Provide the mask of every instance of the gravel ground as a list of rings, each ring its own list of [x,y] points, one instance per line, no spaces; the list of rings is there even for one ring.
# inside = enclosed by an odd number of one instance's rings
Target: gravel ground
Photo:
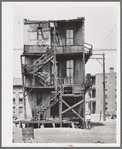
[[[116,121],[115,119],[113,120],[109,119],[105,122],[91,122],[92,127],[90,130],[84,129],[66,128],[48,128],[34,129],[34,140],[30,141],[41,143],[99,143],[116,143]],[[22,136],[22,128],[19,128],[14,126],[13,129],[13,142],[16,143],[23,143]]]

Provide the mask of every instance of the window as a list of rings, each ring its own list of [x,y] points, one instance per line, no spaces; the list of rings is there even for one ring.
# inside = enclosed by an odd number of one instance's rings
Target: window
[[[42,40],[42,35],[41,28],[37,28],[37,38],[38,40]]]
[[[23,98],[19,98],[19,104],[22,104],[23,102]]]
[[[92,98],[95,98],[96,96],[96,90],[92,90]]]
[[[73,60],[70,60],[66,61],[66,70],[67,80],[67,84],[72,84],[73,83],[74,71],[74,61]]]
[[[16,102],[15,99],[15,95],[16,95],[14,91],[13,93],[13,104],[17,103]]]
[[[95,85],[97,83],[95,81],[95,77],[92,77],[92,85]]]
[[[107,98],[107,94],[105,94],[105,98]]]
[[[74,31],[70,29],[71,30],[66,30],[66,45],[73,45],[74,43]]]
[[[19,104],[22,104],[23,102],[23,93],[21,92],[19,92]]]
[[[13,100],[13,104],[16,104],[15,99],[14,97]]]
[[[117,103],[115,101],[115,110],[117,110]]]
[[[23,116],[23,107],[19,107],[19,117],[22,118]]]
[[[16,111],[15,113],[16,108],[14,106],[13,109],[13,115],[15,115]]]

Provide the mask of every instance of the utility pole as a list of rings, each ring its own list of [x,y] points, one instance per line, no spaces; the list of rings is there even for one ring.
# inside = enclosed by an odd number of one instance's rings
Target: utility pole
[[[105,121],[106,120],[105,115],[105,54],[103,52],[103,121]]]
[[[106,120],[105,115],[105,54],[104,53],[102,54],[91,54],[94,55],[99,55],[104,57],[102,58],[96,58],[98,57],[94,58],[89,58],[92,59],[96,59],[103,67],[103,121],[105,121]],[[103,61],[103,63],[100,62],[99,59],[102,59]]]

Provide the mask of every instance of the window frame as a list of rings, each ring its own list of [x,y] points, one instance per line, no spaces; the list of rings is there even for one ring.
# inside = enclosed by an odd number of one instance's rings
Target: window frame
[[[20,98],[19,96],[19,104],[23,104],[23,98]]]
[[[73,79],[72,82],[70,79],[72,85],[74,82],[74,76],[75,76],[74,69],[75,71],[74,64],[74,60],[73,59],[70,59],[66,60],[66,78],[68,78]],[[73,76],[72,77],[67,75],[68,73],[67,72],[69,69],[69,73],[73,72]],[[71,67],[71,62],[70,61],[73,61],[73,65],[72,66],[74,67]],[[67,64],[69,60],[69,65],[67,68]],[[71,71],[72,70],[74,71]]]
[[[17,99],[13,98],[13,104],[16,104],[16,100]]]
[[[73,46],[74,44],[74,29],[72,28],[67,28],[65,32],[65,45],[68,46]],[[72,30],[73,32],[73,38],[67,38],[67,30]],[[67,45],[67,39],[73,39],[73,44],[71,45]]]
[[[39,35],[42,35],[40,34],[39,33],[39,29],[41,32],[41,27],[37,27],[37,40],[39,40]]]

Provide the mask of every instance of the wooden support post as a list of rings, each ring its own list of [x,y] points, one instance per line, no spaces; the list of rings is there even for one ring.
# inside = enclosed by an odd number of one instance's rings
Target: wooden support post
[[[23,96],[24,108],[24,118],[27,119],[26,109],[26,105],[25,92],[25,87],[23,87]]]
[[[21,71],[22,77],[23,91],[23,95],[24,109],[24,118],[27,119],[26,109],[26,105],[25,94],[25,90],[24,77],[23,67],[22,58],[22,54],[20,58],[21,62]]]
[[[45,122],[47,118],[47,109],[45,112]]]
[[[38,123],[38,128],[40,128],[40,123]]]
[[[60,127],[62,127],[62,89],[60,89],[60,95],[59,99],[60,97],[59,106],[59,111],[60,123]],[[60,85],[60,87],[61,87],[61,86]]]
[[[84,127],[85,129],[85,124],[86,126],[85,121],[85,51],[84,42],[83,44],[83,96],[84,104],[83,108],[84,122]],[[84,31],[84,19],[82,23],[83,25],[83,33]],[[84,39],[84,34],[83,37]]]
[[[72,128],[75,128],[74,122],[71,123]]]
[[[56,36],[56,32],[55,21],[54,24],[54,78],[55,92],[55,101],[57,97],[57,91],[56,93],[57,87],[57,74],[56,61],[56,39],[55,41]],[[54,119],[55,117],[55,112],[54,114]],[[54,107],[55,109],[55,106]]]
[[[55,127],[55,123],[52,123],[53,127],[54,129]]]
[[[55,40],[56,36],[56,32],[55,23],[54,24],[54,78],[55,84],[54,82],[55,88],[55,92],[57,89],[57,75],[56,62],[56,41]]]
[[[40,121],[40,113],[39,111],[38,117],[38,121]],[[40,125],[38,122],[38,127],[39,129],[39,125]]]
[[[59,114],[60,118],[60,127],[62,127],[62,101],[60,99],[59,104],[59,113],[60,115]],[[61,96],[61,98],[62,98],[62,97]]]
[[[35,74],[33,69],[33,87],[35,87]]]

